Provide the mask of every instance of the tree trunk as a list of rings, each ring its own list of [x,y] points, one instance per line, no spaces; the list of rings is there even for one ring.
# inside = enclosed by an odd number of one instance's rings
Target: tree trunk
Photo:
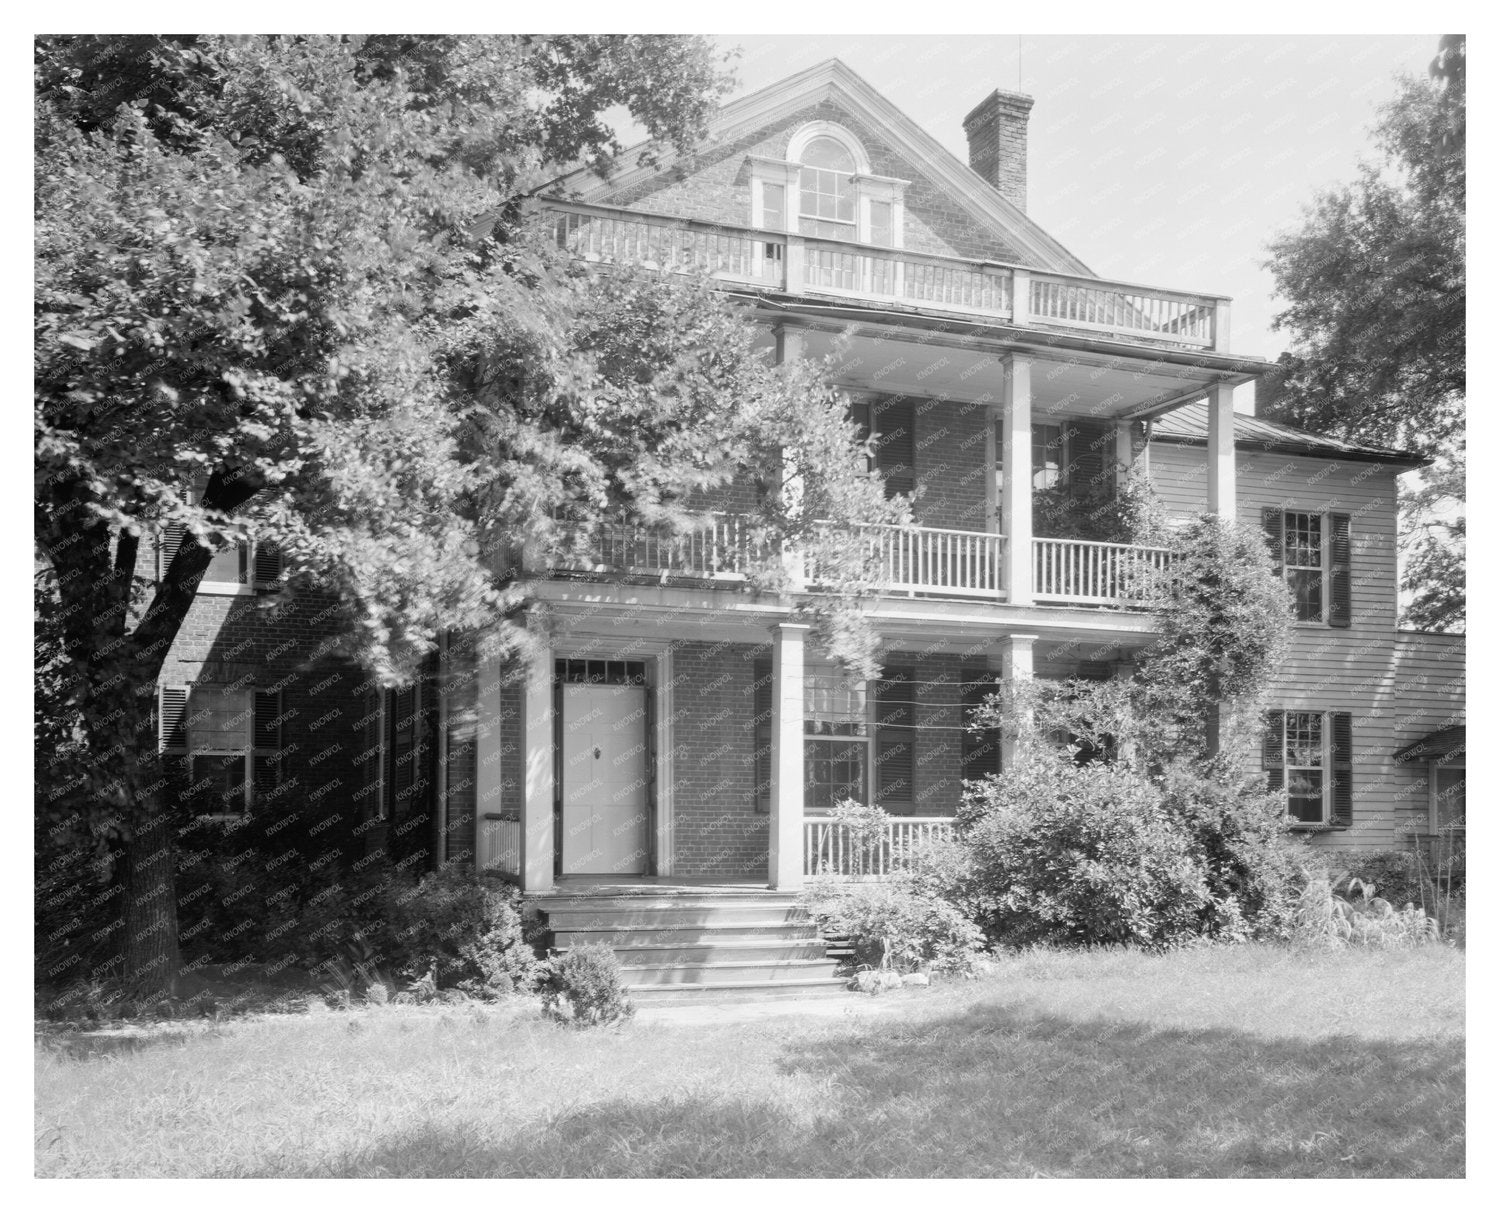
[[[131,836],[122,849],[118,875],[123,894],[124,933],[121,950],[124,985],[133,998],[150,1000],[175,994],[180,971],[174,833],[158,780],[132,795],[137,807]]]

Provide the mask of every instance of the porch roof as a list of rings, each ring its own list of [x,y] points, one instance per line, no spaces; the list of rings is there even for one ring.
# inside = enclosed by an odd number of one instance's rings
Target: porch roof
[[[1466,725],[1460,724],[1435,731],[1398,751],[1395,756],[1397,761],[1403,762],[1430,759],[1448,759],[1464,757],[1466,752]]]
[[[1234,436],[1237,444],[1244,444],[1279,453],[1396,464],[1412,467],[1426,466],[1431,460],[1415,453],[1350,441],[1323,434],[1315,434],[1255,416],[1236,413],[1234,420]],[[1198,400],[1157,417],[1152,430],[1152,439],[1184,444],[1206,443],[1208,439],[1208,411],[1206,402]]]

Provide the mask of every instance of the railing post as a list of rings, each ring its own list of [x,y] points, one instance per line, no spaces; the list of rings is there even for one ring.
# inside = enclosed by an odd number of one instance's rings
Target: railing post
[[[805,862],[804,839],[803,735],[804,731],[804,646],[809,624],[782,623],[773,627],[772,684],[772,739],[768,870],[769,886],[775,889],[796,889],[802,887]]]
[[[1218,353],[1230,353],[1230,301],[1220,299],[1215,306],[1213,320],[1213,329],[1211,337],[1211,348]]]
[[[1031,319],[1030,297],[1031,291],[1031,276],[1029,271],[1024,269],[1011,270],[1012,290],[1012,307],[1011,322],[1018,326],[1029,326]]]
[[[1003,518],[1007,541],[1004,554],[1008,600],[1013,605],[1030,605],[1033,601],[1032,568],[1031,384],[1031,364],[1029,359],[1012,355],[1005,359],[1002,425]]]
[[[786,238],[784,265],[784,278],[783,289],[788,293],[800,293],[804,288],[805,265],[805,247],[801,237],[789,234]]]

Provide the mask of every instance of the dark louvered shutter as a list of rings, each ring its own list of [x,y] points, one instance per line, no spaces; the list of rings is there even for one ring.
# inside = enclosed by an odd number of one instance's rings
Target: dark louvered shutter
[[[1268,790],[1279,791],[1284,787],[1284,750],[1285,712],[1281,710],[1274,710],[1267,713],[1262,748],[1262,762],[1268,776]]]
[[[1330,713],[1332,728],[1332,797],[1331,824],[1340,827],[1352,826],[1353,806],[1353,764],[1354,750],[1352,734],[1352,714],[1345,712]]]
[[[179,750],[187,747],[184,724],[189,690],[188,686],[162,686],[160,694],[159,725],[159,745],[162,750]]]
[[[282,713],[280,692],[258,689],[253,692],[252,715],[252,743],[254,752],[252,758],[253,799],[258,801],[272,793],[281,784]]]
[[[1350,514],[1330,514],[1329,624],[1335,627],[1348,628],[1351,622],[1351,565]]]
[[[754,681],[752,742],[754,749],[754,805],[757,812],[769,812],[772,775],[772,737],[773,709],[772,666],[768,659],[758,659],[753,663]]]
[[[1266,535],[1274,571],[1276,576],[1283,577],[1285,539],[1284,535],[1285,513],[1279,509],[1267,507],[1262,510],[1263,525]]]
[[[977,780],[989,775],[999,774],[1001,749],[998,731],[989,729],[977,733],[969,729],[975,710],[980,707],[988,696],[997,690],[995,675],[987,671],[967,671],[962,674],[963,681],[961,693],[964,730],[961,743],[961,757],[962,777],[966,780]]]
[[[266,540],[257,540],[254,549],[254,582],[261,584],[272,584],[282,579],[283,563],[280,550],[273,542]]]
[[[182,542],[186,528],[180,523],[168,523],[157,540],[157,581],[164,580],[168,569]]]
[[[871,409],[876,433],[876,467],[885,477],[887,497],[915,492],[915,415],[912,401],[903,397],[880,401]]]
[[[1106,477],[1106,444],[1113,445],[1113,426],[1089,418],[1067,422],[1067,429],[1065,482],[1071,495],[1082,496],[1103,492],[1109,486]]]
[[[875,781],[874,801],[891,813],[909,815],[914,807],[915,719],[915,670],[911,667],[888,666],[883,671],[883,678],[876,683]]]

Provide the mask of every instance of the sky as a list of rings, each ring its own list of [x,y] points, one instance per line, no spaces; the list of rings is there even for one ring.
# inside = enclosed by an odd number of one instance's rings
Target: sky
[[[1375,155],[1369,133],[1379,105],[1393,97],[1398,73],[1425,74],[1440,35],[1339,36],[1076,36],[726,35],[715,39],[726,50],[739,46],[737,96],[828,58],[839,58],[966,163],[962,118],[996,87],[1034,96],[1029,131],[1028,214],[1102,278],[1232,296],[1232,351],[1272,359],[1287,346],[1286,335],[1272,330],[1274,283],[1261,264],[1268,240],[1293,227],[1320,190],[1356,178],[1359,159]]]

